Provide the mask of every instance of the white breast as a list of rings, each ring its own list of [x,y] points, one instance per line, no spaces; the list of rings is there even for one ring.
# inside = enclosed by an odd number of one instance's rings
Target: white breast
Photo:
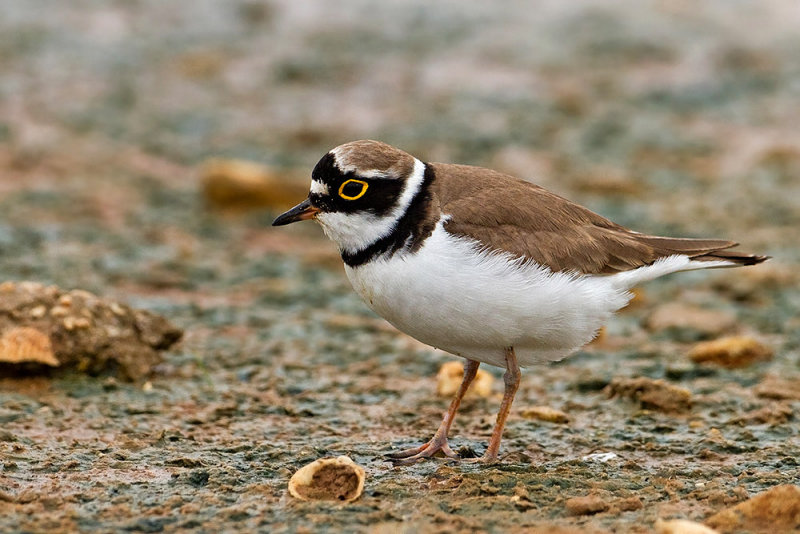
[[[402,331],[427,344],[461,356],[504,367],[503,347],[514,346],[520,365],[529,365],[535,362],[561,359],[590,340],[611,314],[626,304],[630,297],[626,285],[614,281],[615,276],[601,276],[555,273],[537,264],[514,259],[509,255],[481,251],[477,242],[448,234],[440,223],[416,253],[398,253],[387,259],[377,259],[355,268],[346,267],[346,273],[354,288],[372,309]]]

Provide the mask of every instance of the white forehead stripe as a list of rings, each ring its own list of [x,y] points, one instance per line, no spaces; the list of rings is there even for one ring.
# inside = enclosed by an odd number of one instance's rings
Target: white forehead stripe
[[[329,190],[327,184],[312,179],[311,183],[310,192],[313,194],[325,195],[329,195]]]
[[[413,171],[407,179],[403,189],[395,206],[390,213],[383,216],[378,216],[365,212],[348,213],[338,212],[320,212],[315,219],[322,225],[326,234],[339,245],[339,249],[352,253],[362,250],[389,234],[393,231],[397,222],[406,212],[413,199],[419,191],[425,176],[425,164],[415,157]]]

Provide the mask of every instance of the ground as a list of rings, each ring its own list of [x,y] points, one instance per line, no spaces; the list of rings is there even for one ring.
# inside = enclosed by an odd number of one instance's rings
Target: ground
[[[600,532],[649,532],[658,518],[700,520],[772,487],[800,480],[797,410],[800,405],[800,246],[800,136],[797,132],[800,67],[797,6],[791,1],[692,4],[620,2],[509,4],[501,10],[486,2],[164,2],[69,2],[42,9],[27,1],[5,6],[0,24],[0,282],[27,280],[85,290],[166,316],[186,334],[147,381],[127,382],[110,374],[87,376],[76,371],[0,378],[0,531],[310,531],[447,532],[470,528],[501,532],[531,529]],[[311,222],[280,229],[268,226],[281,207],[234,213],[210,208],[202,198],[199,174],[208,157],[245,158],[265,165],[291,184],[304,183],[318,158],[333,146],[357,138],[381,138],[427,160],[485,165],[528,178],[630,227],[651,233],[736,239],[745,251],[773,255],[771,262],[753,268],[673,275],[644,286],[636,303],[610,322],[604,338],[563,362],[526,370],[507,429],[498,465],[453,464],[438,460],[395,468],[382,455],[429,439],[449,401],[436,395],[436,372],[451,357],[414,342],[372,315],[350,288],[334,248]],[[347,454],[368,472],[363,498],[349,505],[297,502],[285,491],[290,474],[313,459]],[[773,358],[736,369],[692,362],[687,355],[696,342],[732,333],[753,337],[773,350]],[[450,440],[465,455],[483,452],[499,403],[499,379],[491,397],[464,402]],[[689,403],[670,408],[606,389],[614,381],[643,377],[688,390]],[[538,404],[566,412],[564,424],[523,418],[522,412]]]

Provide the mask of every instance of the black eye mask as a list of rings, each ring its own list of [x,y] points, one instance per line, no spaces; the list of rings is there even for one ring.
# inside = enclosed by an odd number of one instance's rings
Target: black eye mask
[[[324,184],[328,187],[329,194],[325,195],[315,193],[309,194],[312,204],[327,212],[341,212],[345,213],[364,212],[380,216],[390,213],[395,206],[402,192],[404,181],[399,179],[383,178],[367,178],[360,176],[354,172],[343,173],[335,164],[334,156],[328,153],[317,164],[312,173],[312,179]]]

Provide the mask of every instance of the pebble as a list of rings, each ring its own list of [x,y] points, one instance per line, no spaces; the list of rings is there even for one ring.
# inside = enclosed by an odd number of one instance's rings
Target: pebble
[[[697,522],[682,519],[666,520],[658,519],[654,526],[655,534],[718,534],[717,531]]]
[[[253,162],[233,159],[210,159],[203,164],[200,171],[204,198],[212,206],[223,208],[259,208],[264,207],[282,210],[298,203],[308,195],[308,183],[286,179],[276,171]]]
[[[521,413],[522,417],[528,419],[535,419],[554,423],[563,424],[569,422],[569,416],[565,413],[559,410],[546,406],[532,406],[534,407],[522,408]]]
[[[582,457],[581,460],[585,462],[591,462],[589,461],[604,463],[620,457],[615,452],[605,452],[603,453],[593,453]]]
[[[773,350],[750,336],[732,336],[699,343],[692,348],[689,353],[689,358],[696,363],[709,363],[728,368],[740,368],[748,366],[754,362],[772,359]]]
[[[749,411],[731,420],[732,423],[739,423],[749,425],[767,424],[773,426],[784,424],[791,419],[794,414],[792,407],[787,404],[774,402],[760,408]]]
[[[437,374],[437,395],[441,397],[445,397],[449,398],[455,395],[462,381],[464,365],[458,361],[451,361],[443,364]],[[494,379],[491,374],[479,368],[475,378],[466,393],[465,397],[470,397],[487,398],[491,395],[492,385]]]
[[[646,409],[651,409],[664,412],[676,413],[689,411],[691,407],[691,394],[688,390],[673,385],[661,379],[656,380],[644,377],[637,378],[616,378],[604,389],[610,397],[619,396],[636,400]]]
[[[755,387],[755,393],[760,397],[781,400],[800,400],[800,380],[783,379],[773,376],[769,376]]]
[[[725,532],[757,531],[782,532],[788,532],[800,529],[800,487],[793,485],[781,485],[772,488],[732,507],[715,514],[706,520],[707,525]]]
[[[55,355],[49,335],[31,327],[12,327],[0,336],[0,362],[5,363],[17,364],[27,362],[43,364],[53,367],[58,367],[60,363]]]
[[[634,496],[618,500],[614,503],[614,507],[623,512],[628,511],[633,511],[642,509],[644,505],[642,501],[639,497]]]
[[[575,497],[568,499],[565,504],[568,512],[571,515],[579,516],[584,515],[593,515],[605,511],[609,508],[609,504],[604,501],[601,497],[594,495],[586,495],[588,496]]]

